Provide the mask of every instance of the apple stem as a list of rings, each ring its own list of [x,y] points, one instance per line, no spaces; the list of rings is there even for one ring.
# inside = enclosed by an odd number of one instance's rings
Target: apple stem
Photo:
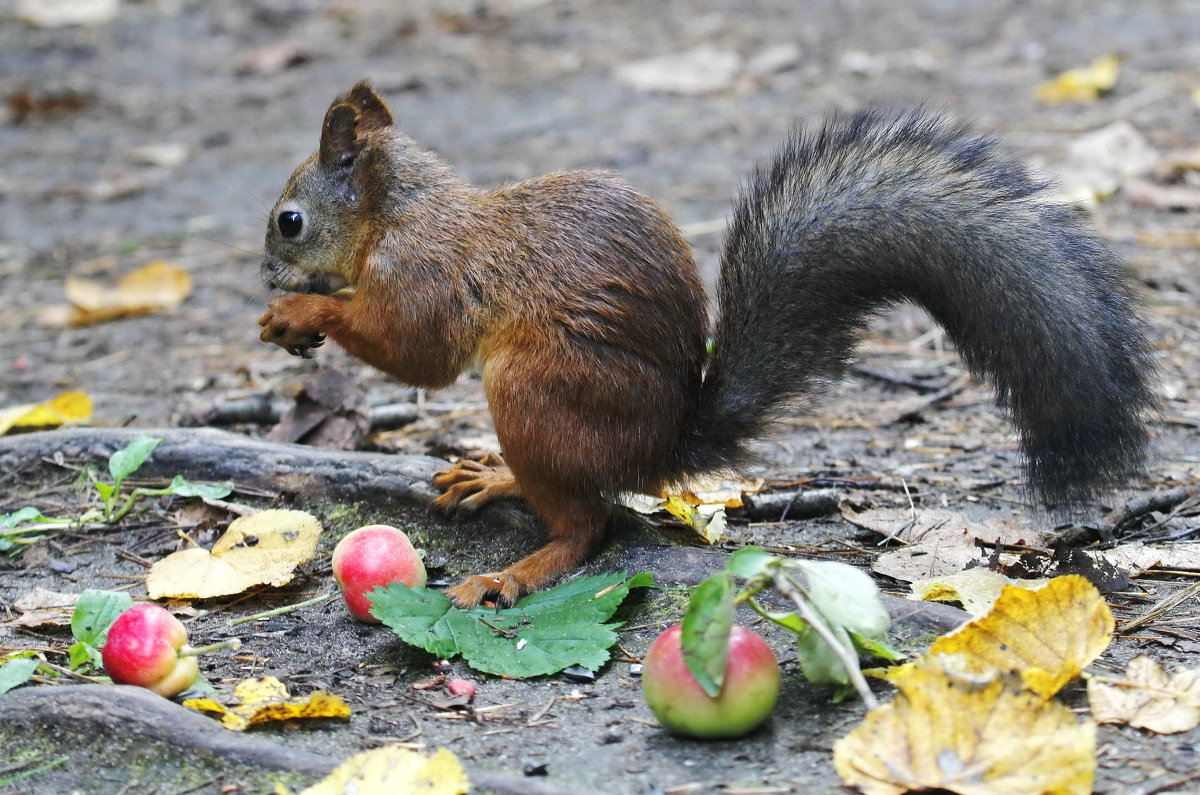
[[[237,651],[242,645],[240,639],[236,638],[231,638],[226,640],[201,647],[194,647],[186,646],[180,649],[177,656],[184,657],[196,656],[223,650]]]
[[[265,618],[281,615],[326,601],[337,595],[335,591],[293,604],[251,615],[228,620],[226,625],[231,627]]]
[[[867,709],[872,710],[878,707],[878,702],[862,674],[856,655],[835,637],[823,619],[811,607],[802,590],[789,578],[778,575],[775,579],[776,589],[796,605],[797,613],[830,647],[847,672],[851,681]]]

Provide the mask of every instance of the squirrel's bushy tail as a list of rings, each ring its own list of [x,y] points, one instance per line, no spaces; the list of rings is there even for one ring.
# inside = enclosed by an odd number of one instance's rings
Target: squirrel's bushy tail
[[[691,412],[678,463],[681,473],[717,468],[744,462],[746,442],[759,435],[787,404],[842,371],[854,347],[857,333],[876,311],[902,300],[916,302],[944,327],[973,373],[990,376],[1021,434],[1031,487],[1049,503],[1080,498],[1141,468],[1146,442],[1144,415],[1153,403],[1148,345],[1120,260],[1067,209],[1034,197],[1044,187],[1020,165],[995,151],[995,143],[922,111],[895,118],[866,112],[827,124],[820,132],[795,134],[769,166],[755,174],[738,204],[727,243],[719,288],[720,318],[698,405]]]

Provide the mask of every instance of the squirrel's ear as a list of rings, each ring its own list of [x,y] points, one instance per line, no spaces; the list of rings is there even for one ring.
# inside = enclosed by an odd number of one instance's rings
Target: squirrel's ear
[[[358,126],[361,131],[374,131],[390,127],[393,123],[392,114],[382,99],[365,80],[355,85],[347,95],[345,101],[354,106],[359,112]]]
[[[323,123],[319,154],[320,162],[325,165],[350,166],[366,141],[356,131],[358,113],[353,107],[343,102],[336,102],[327,112]]]
[[[323,124],[320,148],[320,161],[326,165],[349,166],[366,144],[367,135],[393,126],[393,118],[385,103],[366,81],[357,84],[343,97],[335,101],[327,112]]]

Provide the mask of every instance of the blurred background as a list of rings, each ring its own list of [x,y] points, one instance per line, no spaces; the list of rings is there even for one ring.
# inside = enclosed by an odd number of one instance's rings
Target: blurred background
[[[488,186],[562,168],[612,168],[660,202],[689,235],[707,279],[715,273],[726,215],[739,182],[793,127],[868,105],[936,107],[1000,136],[1008,151],[1060,176],[1134,265],[1159,310],[1158,332],[1194,346],[1196,320],[1178,315],[1195,302],[1197,246],[1186,199],[1139,202],[1128,196],[1122,165],[1138,157],[1140,177],[1199,142],[1200,3],[1192,2],[1023,0],[971,3],[948,0],[659,0],[653,3],[532,0],[283,2],[274,0],[9,0],[0,7],[0,237],[0,405],[45,399],[60,389],[84,389],[93,397],[97,423],[150,425],[167,422],[219,395],[258,388],[294,371],[298,361],[258,341],[255,320],[266,298],[257,264],[267,212],[294,166],[316,148],[321,118],[330,101],[362,77],[374,81],[404,128],[476,184]],[[76,277],[106,284],[159,259],[187,272],[192,289],[174,311],[64,328],[64,281]],[[1080,99],[1045,101],[1037,86],[1107,57],[1116,65],[1115,83]],[[883,323],[880,332],[912,340],[924,332],[919,314],[908,310]],[[321,360],[349,368],[373,388],[402,396],[404,391],[326,349]],[[1077,142],[1115,124],[1121,134],[1078,162]],[[1150,186],[1186,190],[1195,171],[1184,168]],[[1101,177],[1070,175],[1095,165]],[[1184,390],[1184,376],[1172,371],[1170,383]]]

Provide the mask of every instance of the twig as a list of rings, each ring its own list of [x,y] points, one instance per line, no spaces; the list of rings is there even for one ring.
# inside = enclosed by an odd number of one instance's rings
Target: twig
[[[1163,599],[1141,615],[1123,624],[1119,629],[1120,633],[1125,634],[1140,626],[1154,621],[1164,613],[1169,611],[1183,602],[1200,592],[1200,581],[1187,587]]]

